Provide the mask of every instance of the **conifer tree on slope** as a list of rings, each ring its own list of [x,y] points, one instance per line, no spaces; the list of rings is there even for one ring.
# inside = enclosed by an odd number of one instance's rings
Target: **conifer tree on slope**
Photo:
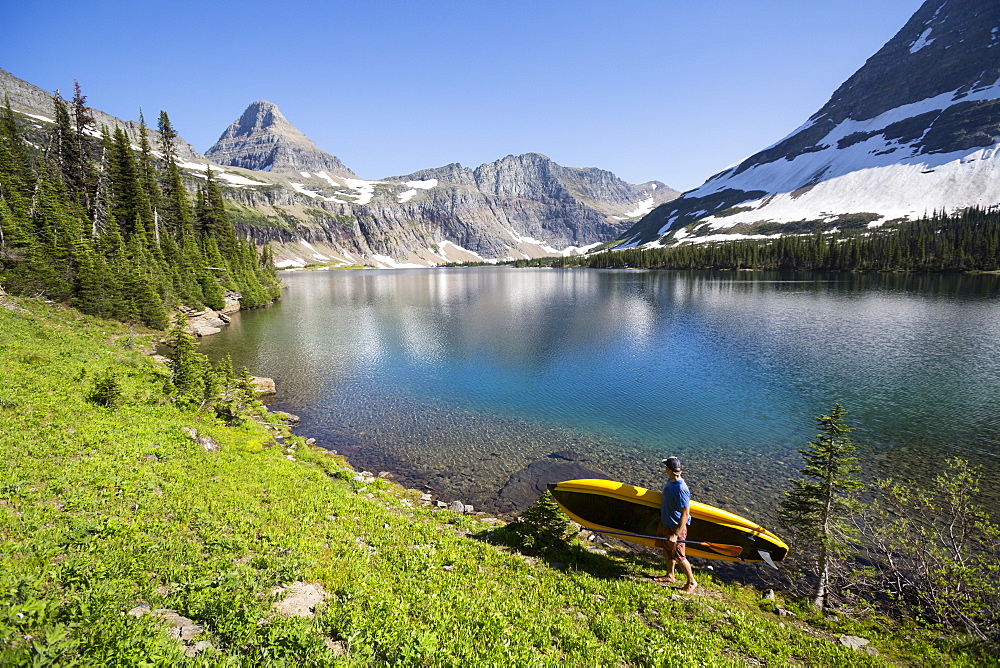
[[[153,227],[150,241],[158,247],[161,242],[159,212],[162,207],[162,191],[158,181],[147,127],[140,109],[140,123],[138,163],[143,186],[153,211]]]
[[[812,593],[813,605],[818,608],[829,607],[833,570],[836,562],[850,551],[850,541],[857,534],[847,517],[859,510],[856,492],[863,486],[855,475],[861,468],[855,465],[854,446],[848,435],[854,429],[847,426],[843,418],[847,413],[839,402],[829,414],[816,417],[818,432],[816,440],[807,443],[807,448],[799,450],[807,464],[800,471],[805,479],[791,479],[792,489],[785,492],[785,498],[780,502],[779,516],[783,523],[800,542],[815,549],[816,583]]]
[[[162,189],[163,193],[162,212],[166,226],[175,237],[192,232],[192,224],[191,209],[176,160],[176,150],[175,143],[178,136],[170,121],[166,112],[161,110],[159,118],[160,148],[163,155],[163,168],[165,172]]]
[[[199,193],[197,225],[176,160],[176,134],[165,112],[160,117],[161,144],[165,157],[158,175],[144,123],[140,128],[138,153],[122,128],[102,129],[100,142],[90,138],[92,119],[77,85],[74,100],[75,125],[64,101],[57,95],[53,98],[56,120],[43,155],[29,153],[8,102],[0,114],[0,240],[0,282],[17,292],[67,301],[91,314],[128,320],[139,319],[151,327],[166,327],[165,309],[178,305],[223,307],[225,289],[239,290],[243,307],[258,306],[273,300],[280,294],[270,254],[259,253],[251,242],[239,239],[226,211],[219,185],[210,171]]]
[[[73,116],[74,124],[74,139],[77,147],[74,152],[77,163],[73,168],[73,187],[78,202],[89,214],[92,204],[92,195],[96,185],[96,177],[93,167],[93,144],[87,137],[96,128],[96,123],[86,104],[86,97],[82,93],[79,83],[74,80]]]

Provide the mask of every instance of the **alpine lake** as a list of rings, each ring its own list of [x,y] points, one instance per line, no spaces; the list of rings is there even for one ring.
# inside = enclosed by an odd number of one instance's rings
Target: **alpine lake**
[[[278,392],[269,405],[302,417],[295,432],[343,455],[359,470],[386,471],[403,486],[432,489],[435,496],[509,514],[523,507],[548,481],[600,476],[657,489],[663,482],[661,458],[680,456],[694,498],[771,525],[778,501],[803,462],[798,450],[817,436],[815,418],[839,402],[845,407],[863,478],[892,477],[917,484],[946,471],[945,460],[956,455],[982,467],[982,503],[1000,517],[1000,275],[853,274],[472,268],[282,272],[286,290],[276,305],[234,315],[231,326],[203,340],[199,348],[215,360],[230,354],[236,367],[275,379]]]

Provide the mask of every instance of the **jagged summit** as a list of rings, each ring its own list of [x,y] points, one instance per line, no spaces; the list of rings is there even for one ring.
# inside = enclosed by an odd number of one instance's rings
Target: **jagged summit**
[[[892,220],[917,218],[935,211],[952,211],[973,206],[987,207],[1000,204],[1000,2],[976,0],[927,0],[897,34],[834,92],[829,101],[800,127],[785,138],[709,179],[700,187],[650,213],[625,235],[627,246],[714,237],[721,233],[756,233],[757,225],[766,224],[771,233],[779,229],[775,224],[794,222],[820,230],[851,225],[878,225]]]
[[[627,183],[609,171],[596,168],[583,168],[565,167],[539,153],[527,153],[520,155],[511,155],[473,169],[454,163],[442,167],[422,170],[406,176],[390,177],[386,181],[409,181],[434,178],[444,183],[472,187],[486,195],[542,201],[574,198],[604,212],[625,217],[641,215],[626,211],[668,201],[681,194],[658,181],[652,181],[637,185]]]
[[[261,99],[250,104],[239,118],[230,125],[215,144],[204,155],[220,164],[261,171],[289,172],[294,171],[325,171],[333,175],[354,175],[338,158],[319,149],[311,140],[288,121],[275,104]]]

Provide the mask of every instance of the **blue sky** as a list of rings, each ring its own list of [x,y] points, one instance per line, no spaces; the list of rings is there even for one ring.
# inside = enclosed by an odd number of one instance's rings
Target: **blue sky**
[[[48,91],[59,89],[69,98],[75,78],[92,106],[126,119],[137,119],[140,107],[149,121],[166,109],[179,133],[203,153],[250,102],[263,98],[276,104],[294,125],[364,178],[374,179],[456,162],[472,167],[512,154],[539,152],[566,166],[604,168],[633,183],[656,179],[681,190],[692,189],[714,173],[786,136],[825,103],[835,89],[897,32],[922,3],[918,0],[812,2],[800,0],[687,0],[595,2],[590,0],[424,1],[383,0],[262,2],[110,0],[88,1],[7,2],[0,31],[0,67]]]

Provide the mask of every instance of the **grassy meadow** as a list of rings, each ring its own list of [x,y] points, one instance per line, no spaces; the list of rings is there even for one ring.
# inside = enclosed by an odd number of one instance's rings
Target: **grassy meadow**
[[[863,610],[826,617],[798,601],[766,600],[759,591],[718,581],[703,561],[695,564],[701,589],[689,597],[649,580],[665,571],[657,559],[629,552],[596,553],[573,540],[557,557],[511,546],[499,521],[421,506],[420,494],[380,479],[360,478],[342,458],[310,445],[273,419],[226,427],[211,413],[180,409],[164,391],[168,369],[148,354],[153,335],[57,306],[0,295],[0,665],[357,665],[512,666],[980,665],[991,660],[937,630],[902,626]],[[107,408],[90,399],[97,381],[110,370],[118,378],[122,395],[117,407]],[[303,590],[321,593],[298,614],[274,605]],[[838,641],[844,634],[869,638],[877,653],[849,649]],[[221,447],[209,452],[185,430],[214,438]]]

